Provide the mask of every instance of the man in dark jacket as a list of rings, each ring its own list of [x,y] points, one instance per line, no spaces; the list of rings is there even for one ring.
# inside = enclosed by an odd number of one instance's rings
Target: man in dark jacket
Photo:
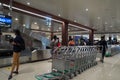
[[[105,36],[102,36],[100,42],[99,42],[101,53],[102,51],[102,57],[101,61],[103,64],[104,60],[104,57],[106,52],[107,46],[107,41],[105,40]]]

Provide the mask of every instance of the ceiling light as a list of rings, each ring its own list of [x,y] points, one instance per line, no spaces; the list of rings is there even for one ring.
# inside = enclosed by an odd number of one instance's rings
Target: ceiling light
[[[48,32],[50,30],[48,27]]]
[[[23,24],[24,27],[27,25]]]
[[[18,18],[15,18],[16,21],[18,21]]]
[[[59,13],[58,16],[61,16]]]
[[[106,21],[105,24],[108,24]]]
[[[109,26],[112,27],[114,26]]]
[[[67,30],[70,31],[70,29]]]
[[[37,22],[34,22],[34,24],[37,24]]]
[[[74,22],[77,22],[75,19]]]
[[[100,17],[97,17],[97,19],[100,19]]]
[[[27,5],[30,5],[30,2],[27,2]]]
[[[88,8],[84,9],[87,11],[88,11]]]
[[[59,30],[61,30],[61,27],[59,27]]]
[[[0,7],[2,4],[3,3],[0,3]]]

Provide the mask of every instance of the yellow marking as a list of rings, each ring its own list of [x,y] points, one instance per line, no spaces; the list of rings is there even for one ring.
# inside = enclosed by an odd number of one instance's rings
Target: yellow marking
[[[11,67],[8,67],[5,69],[10,70],[11,70]]]

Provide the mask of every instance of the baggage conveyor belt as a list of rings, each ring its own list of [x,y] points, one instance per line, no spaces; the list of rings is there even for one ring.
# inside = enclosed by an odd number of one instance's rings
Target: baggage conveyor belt
[[[11,65],[12,60],[13,50],[9,49],[0,49],[0,67],[3,67]],[[25,63],[30,61],[31,53],[29,50],[24,50],[26,51],[21,52],[20,59],[20,63]]]

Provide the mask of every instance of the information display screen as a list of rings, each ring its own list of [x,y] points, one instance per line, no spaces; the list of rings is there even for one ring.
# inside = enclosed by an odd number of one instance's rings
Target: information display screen
[[[6,27],[10,28],[12,23],[12,18],[11,17],[6,15],[1,15],[0,13],[0,27]]]

